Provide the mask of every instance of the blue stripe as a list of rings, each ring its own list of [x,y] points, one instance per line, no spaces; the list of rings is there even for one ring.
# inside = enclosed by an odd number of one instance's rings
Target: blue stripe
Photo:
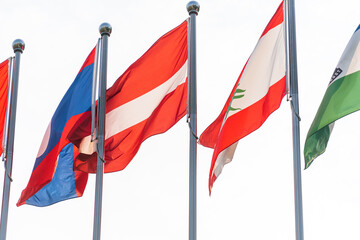
[[[52,181],[45,186],[41,189],[35,194],[26,201],[27,204],[33,205],[41,207],[50,205],[67,199],[76,198],[75,173],[74,175],[73,166],[74,156],[73,145],[70,143],[64,147],[60,153],[58,162],[56,170],[54,175]]]
[[[355,32],[359,30],[360,28],[360,24],[355,31]]]
[[[45,151],[41,156],[37,158],[33,170],[34,170],[41,162],[47,155],[58,143],[62,135],[63,130],[67,122],[72,116],[80,114],[91,109],[91,103],[92,81],[94,63],[83,69],[77,76],[72,84],[64,96],[56,110],[52,118],[51,123],[51,128],[49,141]]]

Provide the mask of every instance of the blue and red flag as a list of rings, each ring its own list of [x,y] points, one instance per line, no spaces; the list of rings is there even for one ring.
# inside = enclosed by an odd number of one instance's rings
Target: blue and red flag
[[[82,196],[88,179],[88,173],[78,171],[74,171],[73,166],[74,158],[78,155],[78,150],[67,138],[68,134],[79,118],[91,111],[92,81],[93,76],[95,55],[96,47],[90,53],[72,84],[64,96],[56,110],[47,129],[41,145],[39,151],[30,179],[27,186],[23,191],[18,201],[17,206],[27,204],[37,206],[47,206],[55,203],[61,201]]]

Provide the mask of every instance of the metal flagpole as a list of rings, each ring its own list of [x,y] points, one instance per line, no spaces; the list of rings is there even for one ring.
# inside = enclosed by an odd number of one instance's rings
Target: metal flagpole
[[[101,40],[99,37],[96,47],[94,63],[93,78],[92,87],[92,91],[91,110],[91,120],[92,118],[91,125],[91,142],[95,141],[97,138],[97,136],[94,136],[95,128],[95,114],[96,100],[98,96],[97,97],[96,93],[98,82],[98,59],[100,46]]]
[[[196,211],[197,213],[196,204],[196,175],[197,167],[196,169],[197,143],[197,113],[196,90],[196,17],[199,11],[200,5],[195,1],[190,1],[187,5],[187,10],[190,16],[190,21],[188,31],[189,41],[189,57],[190,67],[188,77],[188,93],[189,97],[188,106],[188,116],[190,119],[189,127],[190,125],[190,151],[189,174],[189,240],[196,240]]]
[[[294,181],[295,212],[296,236],[296,240],[304,240],[303,227],[303,220],[302,197],[301,172],[300,141],[300,129],[299,124],[300,118],[299,114],[298,91],[297,66],[296,39],[295,17],[295,13],[294,0],[285,0],[284,12],[285,14],[285,24],[287,56],[287,64],[286,62],[288,82],[290,83],[290,102],[292,110],[293,139],[293,159]]]
[[[98,134],[97,153],[97,166],[96,179],[95,202],[94,217],[93,236],[93,240],[100,240],[101,224],[102,197],[103,178],[104,166],[104,152],[105,118],[106,85],[107,79],[107,62],[108,42],[108,38],[112,32],[112,28],[110,24],[106,23],[102,23],[99,28],[101,36],[100,70],[99,98],[98,105],[99,103],[98,120],[98,126],[97,130]]]
[[[9,202],[11,177],[12,169],[13,156],[14,142],[15,126],[16,114],[17,101],[18,85],[19,75],[20,61],[20,57],[25,47],[25,43],[20,39],[18,39],[13,42],[12,46],[15,54],[15,62],[13,71],[12,75],[11,84],[12,85],[11,90],[10,101],[8,101],[10,109],[9,113],[8,134],[6,147],[7,148],[3,150],[6,151],[5,168],[4,186],[3,191],[2,209],[1,213],[0,234],[0,240],[5,240],[6,238],[7,223]]]

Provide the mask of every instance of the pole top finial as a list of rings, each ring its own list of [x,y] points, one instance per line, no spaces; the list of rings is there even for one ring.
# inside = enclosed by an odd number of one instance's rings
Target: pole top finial
[[[21,53],[23,52],[25,48],[25,44],[23,40],[19,39],[17,39],[13,41],[12,45],[14,52],[20,51]]]
[[[200,7],[199,3],[196,1],[190,1],[187,5],[186,7],[188,12],[189,12],[189,14],[195,13],[197,16],[200,8]]]
[[[110,35],[112,32],[112,27],[109,23],[106,22],[102,23],[99,27],[99,31],[102,37],[105,34],[109,36],[110,36]]]

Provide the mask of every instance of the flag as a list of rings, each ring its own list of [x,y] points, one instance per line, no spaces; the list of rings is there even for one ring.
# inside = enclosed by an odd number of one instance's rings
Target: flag
[[[7,108],[8,92],[9,72],[9,65],[10,61],[8,59],[1,63],[0,64],[0,154],[4,152],[3,145],[3,138],[5,123],[6,114]]]
[[[187,36],[187,20],[183,23],[164,35],[140,58],[131,65],[117,80],[112,87],[107,90],[106,103],[105,132],[105,161],[104,172],[112,172],[124,169],[133,158],[138,151],[142,142],[151,136],[165,132],[181,119],[186,113],[187,87],[187,61],[188,57]],[[79,149],[80,154],[75,161],[75,168],[82,171],[92,173],[96,172],[96,141],[90,142],[91,118],[88,114],[74,129],[69,138]]]
[[[69,132],[80,117],[85,113],[91,110],[92,83],[94,67],[94,61],[96,48],[94,48],[89,55],[80,70],[74,81],[62,99],[55,112],[47,129],[39,150],[31,176],[27,186],[22,192],[17,204],[17,206],[24,204],[39,206],[47,206],[63,200],[82,196],[87,182],[88,174],[83,172],[73,170],[74,159],[78,153],[76,147],[66,138]]]
[[[309,130],[306,138],[304,150],[305,168],[309,167],[315,158],[325,152],[330,135],[334,126],[335,121],[347,115],[360,109],[360,43],[360,25],[359,25],[346,47],[332,76],[324,96],[315,117]]]
[[[284,27],[283,18],[283,3],[281,3],[274,15],[263,32],[254,50],[249,58],[240,75],[222,111],[218,117],[201,135],[199,141],[204,146],[214,148],[209,177],[209,188],[210,194],[214,182],[221,172],[224,165],[232,161],[238,140],[244,137],[260,127],[271,113],[279,108],[282,98],[286,94],[285,53]]]

